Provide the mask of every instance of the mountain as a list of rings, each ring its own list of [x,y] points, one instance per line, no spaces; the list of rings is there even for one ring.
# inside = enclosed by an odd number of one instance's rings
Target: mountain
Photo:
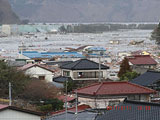
[[[35,22],[158,22],[160,18],[160,0],[10,0],[11,5],[15,12],[23,19],[28,19]]]
[[[20,23],[20,19],[19,18],[12,10],[9,2],[7,1],[9,0],[0,0],[0,24],[11,24]]]

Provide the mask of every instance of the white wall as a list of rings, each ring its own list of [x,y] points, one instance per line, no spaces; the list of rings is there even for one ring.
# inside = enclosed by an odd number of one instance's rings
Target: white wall
[[[73,70],[62,69],[62,77],[63,75],[63,70],[66,71],[70,71],[70,77],[74,80],[97,80],[97,78],[85,78],[79,79],[81,78],[77,79],[74,79],[73,73],[76,72],[95,72],[95,71],[99,72],[99,70],[75,70],[71,71]],[[103,73],[103,78],[107,79],[106,78],[108,77],[107,73],[107,70],[101,70]]]
[[[2,25],[2,33],[6,34],[7,35],[11,35],[11,29],[10,25]]]
[[[119,100],[120,102],[124,101],[125,98],[116,98],[112,99],[110,98],[98,99],[90,98],[78,97],[78,102],[80,102],[80,104],[84,104],[88,105],[92,108],[94,109],[95,108],[105,108],[109,105],[109,101],[115,101]]]
[[[39,76],[45,76],[45,80],[48,82],[52,82],[53,74],[52,72],[37,66],[33,66],[35,67],[32,67],[26,70],[25,73],[27,74],[32,76],[30,77],[34,77],[39,78]]]
[[[0,112],[0,120],[41,120],[40,116],[38,116],[26,113],[13,110],[6,109],[6,110]]]

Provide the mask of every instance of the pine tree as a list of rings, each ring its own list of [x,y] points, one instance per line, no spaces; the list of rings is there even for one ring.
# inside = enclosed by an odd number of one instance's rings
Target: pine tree
[[[130,67],[129,62],[127,58],[124,58],[124,59],[121,64],[120,67],[120,71],[119,69],[118,76],[119,78],[123,76],[126,72],[131,72],[132,71]]]

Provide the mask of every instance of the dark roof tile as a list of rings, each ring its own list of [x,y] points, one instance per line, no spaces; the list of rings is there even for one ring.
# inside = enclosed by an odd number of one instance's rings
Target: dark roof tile
[[[68,64],[61,66],[61,69],[78,70],[92,70],[99,69],[99,63],[97,63],[93,61],[86,59],[81,59],[76,61],[75,61],[69,64]],[[109,69],[109,67],[101,64],[101,69]]]
[[[152,71],[149,71],[145,72],[145,73],[130,81],[132,83],[138,84],[144,86],[149,86],[153,84],[154,83],[155,83],[160,80],[160,72]]]
[[[107,120],[105,119],[114,120],[159,120],[160,118],[160,104],[151,103],[147,102],[130,101],[128,101],[128,100],[123,103],[119,105],[113,109],[105,113],[105,114],[98,117],[97,120]],[[119,110],[118,108],[119,106]]]

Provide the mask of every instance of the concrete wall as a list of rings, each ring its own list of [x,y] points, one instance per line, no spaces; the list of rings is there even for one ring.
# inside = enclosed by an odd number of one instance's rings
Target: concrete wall
[[[149,102],[150,99],[149,94],[142,94],[140,95],[135,95],[119,96],[103,96],[103,98],[101,97],[102,98],[97,98],[93,97],[85,96],[82,95],[78,96],[78,102],[80,102],[82,104],[86,104],[92,107],[93,108],[107,108],[105,107],[110,106],[111,101],[112,103],[117,101],[122,102],[123,102],[126,97],[127,97],[128,100],[132,100],[143,101]]]
[[[104,99],[100,98],[102,99],[88,98],[82,97],[78,97],[78,102],[82,103],[80,104],[85,104],[90,106],[90,107],[94,109],[95,108],[107,108],[107,106],[108,106],[110,101],[117,101],[121,102],[126,98],[112,98],[114,99],[110,98],[102,98]]]

